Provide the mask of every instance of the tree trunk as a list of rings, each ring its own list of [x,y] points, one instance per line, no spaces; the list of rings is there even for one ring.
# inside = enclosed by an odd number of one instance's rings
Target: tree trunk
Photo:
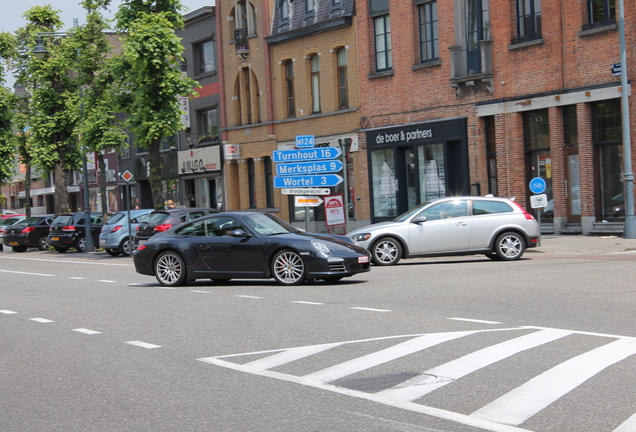
[[[161,174],[162,170],[162,161],[160,152],[161,138],[159,138],[154,140],[150,143],[148,151],[149,157],[149,169],[150,173],[149,178],[153,202],[153,208],[159,210],[165,208]]]
[[[54,211],[56,214],[71,211],[68,200],[68,192],[67,188],[68,180],[68,170],[63,169],[63,161],[58,161],[54,167],[54,180],[55,184],[54,199]]]
[[[97,155],[99,171],[99,187],[101,199],[101,207],[102,217],[104,222],[108,220],[108,200],[106,188],[106,179],[107,175],[106,170],[106,166],[103,153],[98,150]]]

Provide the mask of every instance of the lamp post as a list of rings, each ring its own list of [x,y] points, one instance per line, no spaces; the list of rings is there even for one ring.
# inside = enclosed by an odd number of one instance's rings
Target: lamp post
[[[86,150],[82,142],[80,143],[80,147],[82,159],[83,181],[83,194],[85,227],[86,227],[84,252],[94,252],[95,248],[92,235],[92,228],[90,216],[91,211],[89,197],[89,190],[87,172],[87,165]],[[47,57],[49,53],[44,44],[43,37],[67,37],[66,33],[52,32],[42,32],[36,34],[36,43],[31,53],[39,60],[43,60]],[[82,108],[82,90],[80,86],[79,92],[80,106],[80,111]],[[79,57],[79,50],[77,50],[77,54]],[[80,136],[77,141],[81,141]]]
[[[624,164],[625,210],[625,221],[623,237],[627,239],[632,239],[636,238],[636,218],[634,212],[634,185],[633,187],[634,176],[632,169],[631,141],[630,132],[629,99],[628,92],[625,31],[624,8],[624,0],[619,0],[619,22],[621,73],[621,91],[623,143]]]

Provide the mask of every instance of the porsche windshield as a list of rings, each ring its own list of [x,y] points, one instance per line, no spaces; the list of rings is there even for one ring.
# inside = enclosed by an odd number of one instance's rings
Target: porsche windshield
[[[255,213],[244,217],[244,221],[247,226],[259,234],[264,236],[271,235],[293,233],[299,230],[284,221],[272,215]]]

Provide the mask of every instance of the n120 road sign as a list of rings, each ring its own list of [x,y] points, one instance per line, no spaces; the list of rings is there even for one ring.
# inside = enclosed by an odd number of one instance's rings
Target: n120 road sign
[[[337,160],[330,160],[326,161],[318,161],[294,163],[276,164],[276,175],[282,176],[297,175],[316,174],[333,173],[341,171],[343,167],[342,161]]]
[[[321,147],[319,148],[302,149],[292,150],[278,150],[273,152],[273,162],[279,163],[286,162],[298,162],[320,160],[334,159],[340,156],[342,152],[339,148],[333,147]]]
[[[294,176],[284,177],[274,177],[274,188],[291,188],[298,187],[302,188],[311,187],[330,187],[335,186],[343,182],[343,178],[336,174],[327,174],[323,175]]]

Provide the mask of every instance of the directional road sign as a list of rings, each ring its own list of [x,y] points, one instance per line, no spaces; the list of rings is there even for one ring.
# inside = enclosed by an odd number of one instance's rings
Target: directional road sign
[[[343,182],[343,178],[336,174],[327,174],[323,175],[292,176],[284,177],[274,177],[274,188],[291,188],[298,187],[296,188],[315,187],[333,187]]]
[[[333,173],[341,171],[343,167],[342,161],[337,160],[330,160],[326,161],[316,161],[310,162],[290,163],[276,164],[276,175],[281,176],[297,175],[320,174]]]
[[[284,195],[328,195],[332,192],[327,188],[285,188],[280,191]]]
[[[273,152],[273,162],[279,163],[286,162],[298,162],[334,159],[341,155],[341,149],[334,147],[321,147],[319,148],[302,149],[292,150],[278,150]]]
[[[312,135],[298,135],[300,136],[296,136],[296,148],[300,149],[303,148],[313,148],[314,146],[314,136]]]

